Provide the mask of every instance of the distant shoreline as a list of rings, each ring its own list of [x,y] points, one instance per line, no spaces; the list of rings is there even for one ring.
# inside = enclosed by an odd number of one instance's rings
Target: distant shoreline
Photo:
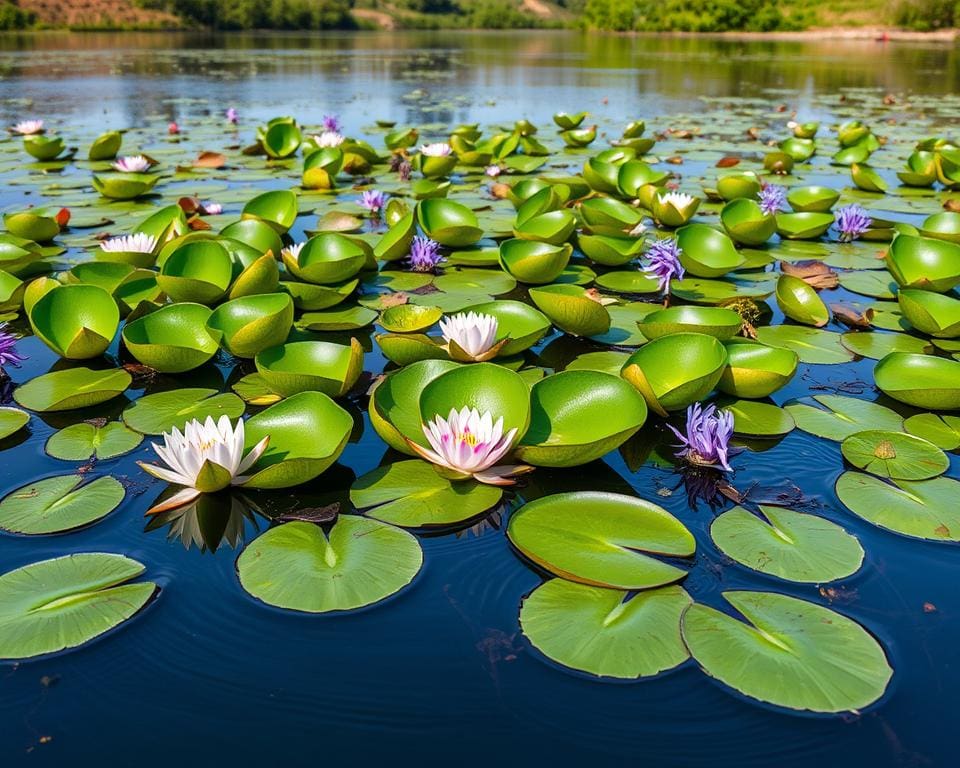
[[[960,29],[953,28],[924,32],[885,27],[846,27],[812,28],[808,30],[759,32],[737,31],[717,32],[580,30],[576,28],[529,28],[505,30],[482,28],[428,28],[406,27],[371,29],[284,30],[274,29],[219,30],[206,27],[158,27],[154,26],[113,28],[92,26],[88,27],[48,27],[33,29],[0,31],[0,37],[17,35],[75,33],[79,34],[102,33],[198,33],[233,34],[269,33],[289,35],[332,34],[352,33],[365,34],[386,32],[435,32],[447,34],[482,32],[501,35],[522,34],[531,32],[546,33],[578,32],[625,37],[659,37],[757,41],[808,42],[822,40],[851,41],[956,43],[960,38]]]

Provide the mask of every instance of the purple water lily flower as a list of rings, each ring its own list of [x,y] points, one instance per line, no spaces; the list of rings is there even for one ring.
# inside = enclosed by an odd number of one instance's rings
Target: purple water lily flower
[[[338,116],[334,115],[325,115],[322,120],[322,124],[324,131],[335,133],[339,133],[342,129],[342,125]]]
[[[237,124],[239,118],[238,113],[236,109],[231,107],[226,110],[225,116],[228,121],[233,124]]]
[[[733,471],[728,462],[729,442],[734,430],[734,418],[732,412],[726,410],[718,412],[713,404],[703,408],[698,402],[688,407],[687,412],[685,434],[668,425],[671,430],[681,441],[680,449],[675,455],[694,465],[703,466],[718,466],[726,471]]]
[[[410,269],[416,272],[433,272],[439,264],[443,261],[443,257],[439,254],[439,243],[427,237],[418,236],[413,239],[409,255]]]
[[[645,254],[648,263],[643,266],[642,271],[657,278],[659,282],[659,290],[664,293],[669,293],[670,282],[673,278],[682,279],[685,271],[679,259],[681,250],[676,239],[671,237],[658,239],[651,243]]]
[[[374,190],[365,190],[362,194],[358,204],[375,216],[378,216],[388,200],[388,195],[382,191]]]
[[[772,184],[766,184],[760,192],[758,196],[760,208],[764,215],[774,215],[787,209],[786,190],[784,187]]]
[[[0,373],[3,366],[9,364],[17,366],[27,358],[20,355],[16,352],[15,347],[18,337],[7,331],[7,323],[0,323]]]
[[[843,242],[852,242],[864,234],[870,227],[872,222],[871,218],[863,208],[855,203],[836,210],[835,219],[836,226],[840,233],[839,239]]]

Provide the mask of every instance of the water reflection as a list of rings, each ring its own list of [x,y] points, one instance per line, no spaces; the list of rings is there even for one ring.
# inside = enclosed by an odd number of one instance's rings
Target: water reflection
[[[150,518],[144,529],[148,532],[166,528],[168,541],[179,540],[187,550],[196,547],[201,551],[215,553],[219,547],[224,545],[235,550],[243,544],[247,536],[248,522],[250,526],[250,533],[258,533],[261,528],[257,518],[265,517],[264,512],[249,498],[236,490],[212,494],[203,494],[190,504],[179,508],[160,513]],[[173,495],[176,489],[167,489],[158,498],[156,503]]]

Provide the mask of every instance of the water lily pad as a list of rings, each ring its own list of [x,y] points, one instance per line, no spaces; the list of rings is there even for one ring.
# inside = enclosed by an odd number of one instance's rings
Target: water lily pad
[[[9,532],[31,535],[58,533],[89,525],[103,518],[117,507],[123,500],[125,493],[123,486],[112,477],[104,476],[82,485],[85,476],[78,474],[51,477],[30,483],[11,492],[0,501],[0,528]]]
[[[225,295],[233,279],[233,265],[227,249],[221,244],[212,240],[196,240],[186,242],[175,249],[163,263],[157,279],[159,285],[174,302],[193,302],[203,304],[211,304]]]
[[[234,420],[243,414],[245,407],[243,401],[232,393],[220,393],[213,389],[201,388],[182,388],[174,390],[147,395],[138,399],[124,410],[122,416],[124,423],[132,429],[143,434],[156,435],[170,431],[175,427],[182,431],[185,424],[194,419],[205,421],[208,416],[216,420],[225,415]]]
[[[519,281],[528,284],[542,284],[551,283],[559,277],[569,262],[573,247],[567,243],[557,246],[544,242],[512,238],[502,242],[500,246],[500,263],[503,269]]]
[[[189,303],[178,303],[165,306],[128,323],[123,327],[122,338],[127,348],[138,361],[156,370],[167,373],[178,373],[191,370],[205,363],[215,355],[219,348],[218,340],[207,330],[206,323],[211,314],[211,309],[201,304]]]
[[[841,334],[816,328],[798,326],[780,325],[778,326],[763,326],[757,329],[757,338],[761,343],[794,351],[798,355],[800,362],[811,364],[837,364],[850,362],[854,355],[843,346]]]
[[[432,198],[419,202],[416,211],[417,220],[421,228],[427,236],[445,246],[460,248],[471,245],[479,240],[483,235],[483,231],[480,227],[475,213],[462,204],[442,198]]]
[[[785,316],[797,322],[818,327],[826,325],[831,320],[831,313],[817,293],[806,281],[791,275],[781,274],[777,282],[776,293],[776,302]]]
[[[796,425],[794,418],[785,410],[774,404],[749,400],[737,400],[722,407],[734,415],[734,434],[762,438],[783,436],[793,430]]]
[[[785,595],[764,592],[728,591],[723,596],[746,622],[703,604],[693,604],[684,614],[682,625],[683,638],[691,654],[707,674],[745,695],[783,708],[827,713],[860,710],[882,697],[893,673],[880,645],[863,627],[845,616],[819,605]]]
[[[855,514],[872,524],[903,535],[935,541],[960,541],[960,509],[955,502],[960,491],[960,481],[944,477],[920,481],[894,480],[890,482],[865,473],[849,471],[842,474],[836,482],[835,490],[841,502]]]
[[[394,463],[376,469],[355,481],[350,492],[351,502],[359,509],[366,509],[366,515],[394,525],[413,528],[452,525],[478,516],[499,503],[503,489],[471,480],[450,480],[439,474],[433,466],[424,461],[413,460]]]
[[[926,354],[933,351],[932,345],[922,339],[902,333],[892,333],[877,331],[851,331],[843,334],[840,340],[844,347],[862,357],[878,360],[893,352],[904,352],[916,354]]]
[[[127,428],[124,424],[117,422],[108,423],[101,426],[86,422],[81,422],[67,427],[50,436],[45,446],[46,452],[55,458],[71,461],[85,461],[91,458],[104,460],[125,454],[135,449],[142,442],[142,435]]]
[[[900,480],[926,480],[942,474],[949,468],[949,459],[939,448],[923,438],[897,431],[868,430],[855,433],[845,438],[841,445],[842,454],[847,461],[857,468],[878,476]]]
[[[594,460],[617,448],[639,430],[646,420],[647,408],[645,401],[629,384],[619,377],[597,372],[572,370],[550,375],[534,384],[531,390],[531,425],[514,451],[519,460],[537,466],[565,467],[582,465]]]
[[[814,435],[836,441],[841,441],[853,434],[868,430],[900,431],[903,424],[902,417],[894,411],[884,406],[862,399],[837,395],[817,395],[810,398],[792,401],[786,404],[785,408],[795,420],[799,428]]]
[[[517,281],[514,277],[499,270],[460,268],[446,270],[444,274],[435,278],[433,284],[438,290],[450,293],[477,294],[483,296],[488,294],[495,295],[511,292],[516,287]]]
[[[690,557],[695,551],[695,540],[683,524],[659,506],[638,498],[603,492],[574,492],[550,495],[528,503],[511,516],[508,531],[509,539],[526,557],[552,573],[566,579],[586,584],[623,589],[644,589],[671,583],[686,577],[686,571],[653,556]]]
[[[256,367],[263,379],[272,390],[285,397],[306,391],[318,391],[332,397],[342,396],[352,388],[362,371],[364,352],[359,342],[354,338],[349,346],[319,341],[305,341],[274,346],[260,352],[255,357]]]
[[[443,313],[439,308],[412,304],[404,304],[390,307],[382,312],[379,319],[379,323],[386,331],[398,333],[415,333],[426,329],[432,326],[442,317]]]
[[[960,299],[924,290],[903,288],[897,294],[898,303],[902,314],[912,326],[921,332],[937,338],[955,338],[960,336]]]
[[[94,285],[73,284],[56,287],[46,293],[34,303],[29,312],[30,325],[39,338],[56,353],[63,357],[76,360],[97,357],[107,349],[116,333],[119,322],[119,311],[115,301],[107,291]]]
[[[892,352],[880,360],[874,368],[875,385],[887,395],[902,402],[921,408],[935,410],[960,410],[960,361],[926,355],[903,352]]]
[[[591,298],[582,287],[568,284],[556,284],[529,289],[529,295],[538,308],[559,328],[569,334],[581,336],[594,336],[606,333],[610,326],[610,314],[604,306]]]
[[[645,337],[651,340],[674,333],[687,332],[706,334],[724,341],[733,338],[742,328],[742,319],[738,313],[730,309],[706,306],[676,306],[657,310],[647,315],[637,324]]]
[[[643,345],[648,339],[641,329],[642,324],[646,318],[660,310],[660,305],[637,301],[622,305],[610,305],[606,307],[608,313],[610,317],[610,327],[605,333],[592,336],[590,340],[603,344],[627,347],[634,347]]]
[[[907,288],[918,288],[942,293],[956,287],[960,282],[960,245],[938,239],[901,234],[893,239],[886,256],[886,263],[890,273],[900,286]]]
[[[693,601],[681,587],[673,585],[650,590],[631,596],[628,592],[580,584],[562,579],[553,579],[544,583],[523,600],[520,612],[520,628],[533,646],[551,660],[566,667],[598,676],[630,680],[657,675],[684,662],[689,656],[680,634],[680,620],[683,612]]]
[[[297,215],[297,194],[291,190],[272,190],[258,195],[250,199],[243,208],[241,214],[243,219],[255,219],[264,222],[281,234],[287,232],[293,224]]]
[[[710,528],[710,534],[718,548],[729,557],[751,569],[790,581],[806,583],[825,583],[853,575],[862,565],[865,552],[856,538],[834,523],[816,515],[802,513],[776,506],[760,505],[761,516],[738,506],[725,512],[715,519]]]
[[[787,348],[773,347],[743,339],[728,342],[725,346],[727,353],[727,364],[717,386],[723,392],[732,396],[750,398],[764,398],[786,385],[795,375],[799,359],[795,352]]]
[[[304,313],[298,322],[298,327],[314,331],[333,331],[356,330],[372,324],[377,320],[378,313],[374,310],[358,305],[351,305],[321,311]]]
[[[102,553],[81,553],[30,564],[0,575],[0,658],[29,658],[80,646],[118,626],[138,612],[156,591],[157,586],[149,581],[123,585],[144,572],[143,564],[121,555]]]
[[[960,447],[960,416],[941,415],[929,413],[922,413],[907,418],[904,422],[904,427],[908,433],[921,437],[943,450],[952,451]]]
[[[288,294],[274,293],[241,297],[221,304],[210,316],[206,323],[207,330],[219,339],[221,345],[237,357],[252,358],[265,349],[284,343],[291,329],[294,316],[293,301]]]
[[[117,369],[97,371],[86,368],[74,368],[41,375],[18,387],[14,392],[14,399],[22,406],[30,410],[41,412],[60,411],[93,406],[107,401],[121,394],[130,385],[132,378],[126,371]]]
[[[715,337],[698,333],[674,333],[654,340],[633,353],[622,370],[622,376],[637,388],[652,409],[664,417],[668,411],[680,410],[697,401],[705,399],[718,383],[727,365],[727,355],[724,346]]]
[[[677,242],[681,249],[680,261],[684,268],[692,276],[704,278],[717,278],[743,265],[746,259],[736,248],[732,240],[727,235],[704,224],[694,223],[677,230]]]
[[[30,416],[25,412],[17,408],[2,406],[0,409],[0,441],[14,434],[24,427],[29,422]]]
[[[245,487],[256,488],[284,488],[302,484],[320,475],[339,458],[353,429],[353,417],[325,394],[309,391],[291,396],[251,417],[245,424],[245,450],[250,450],[265,437],[270,437],[267,449],[247,473],[249,477]]]
[[[409,584],[420,570],[423,560],[422,550],[416,538],[400,529],[369,518],[341,515],[328,533],[309,522],[293,522],[269,529],[246,547],[237,560],[237,569],[241,586],[251,595],[269,605],[311,613],[352,610],[377,603],[398,592]]]

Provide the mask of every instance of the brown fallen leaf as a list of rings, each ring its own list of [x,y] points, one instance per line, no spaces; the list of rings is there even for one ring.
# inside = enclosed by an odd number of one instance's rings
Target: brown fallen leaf
[[[339,515],[340,506],[339,501],[334,503],[320,507],[308,507],[294,510],[278,515],[276,519],[282,521],[298,521],[318,523],[332,522]]]
[[[192,231],[206,231],[212,229],[212,227],[209,223],[205,221],[199,216],[196,215],[187,220],[188,228]]]
[[[861,313],[849,307],[839,304],[831,304],[830,308],[837,320],[851,328],[870,328],[874,313],[873,308],[868,308]]]
[[[490,186],[490,192],[493,197],[500,199],[505,199],[509,196],[510,186],[503,183],[495,183]]]
[[[821,261],[806,261],[792,262],[780,261],[781,273],[800,278],[817,290],[836,288],[839,284],[839,275]]]
[[[746,133],[748,137],[754,140],[759,140],[760,130],[756,127],[752,127],[747,129]]]
[[[888,93],[883,98],[883,104],[888,106],[896,104],[896,99],[893,95]]]
[[[178,201],[178,205],[187,215],[196,213],[202,209],[202,204],[198,197],[181,197]]]
[[[585,290],[584,295],[591,300],[603,306],[616,303],[618,299],[603,296],[596,288],[592,288]]]
[[[679,156],[672,156],[665,159],[665,162],[676,165],[683,164],[683,158]]]
[[[397,292],[380,297],[380,308],[385,309],[391,307],[404,305],[408,303],[409,299],[408,295],[404,292]]]
[[[206,151],[201,151],[193,163],[193,167],[217,169],[224,167],[227,162],[226,156],[218,152]]]
[[[721,168],[729,168],[738,165],[740,161],[740,157],[730,156],[724,156],[716,163],[716,167]]]
[[[786,104],[782,104],[777,106],[777,112],[780,113],[786,112],[788,108]]]
[[[948,198],[943,204],[943,208],[948,211],[956,212],[960,212],[960,198]]]

